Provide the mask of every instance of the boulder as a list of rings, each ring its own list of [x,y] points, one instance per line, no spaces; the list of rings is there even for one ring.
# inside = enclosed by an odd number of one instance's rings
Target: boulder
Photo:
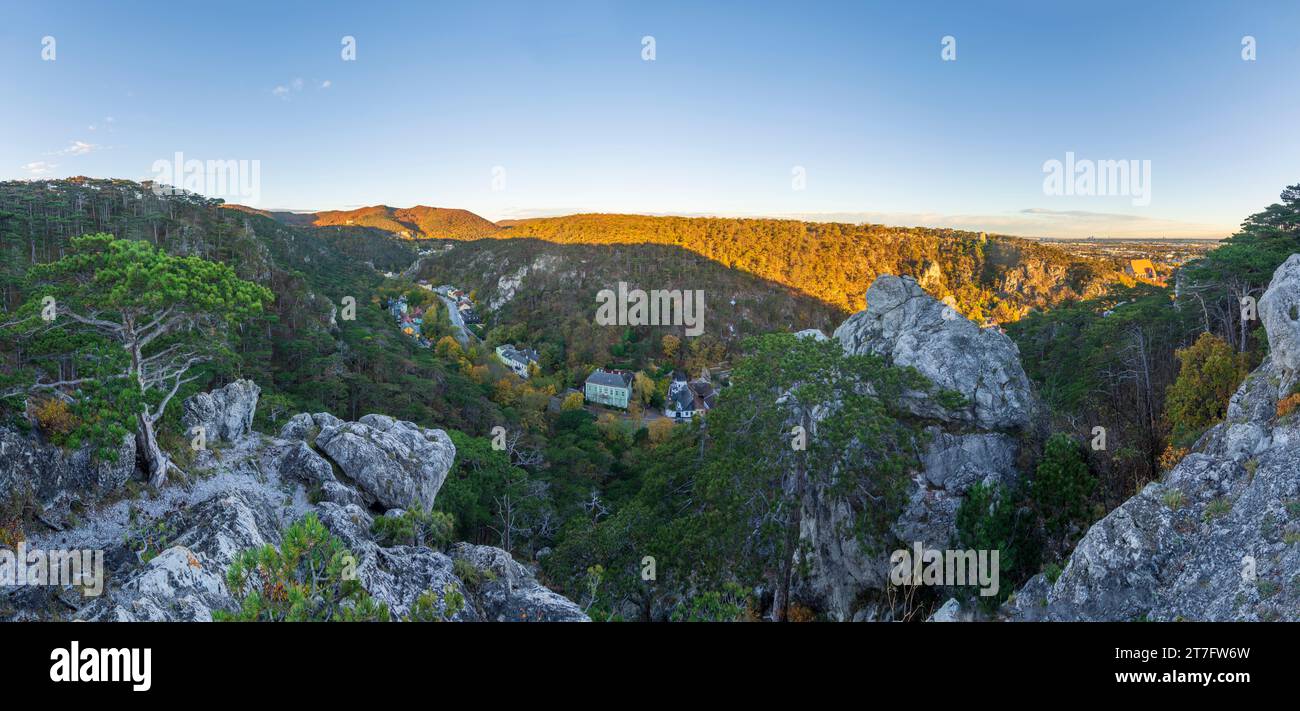
[[[430,508],[455,459],[455,446],[443,430],[422,428],[415,424],[380,415],[366,415],[356,422],[347,422],[323,428],[317,436],[315,446],[330,457],[367,500],[375,502],[385,508]]]
[[[329,413],[323,412],[314,414],[304,413],[299,413],[290,418],[282,428],[279,434],[279,439],[294,440],[309,440],[326,427],[338,425],[344,423],[341,419]]]
[[[187,434],[195,427],[202,427],[207,441],[234,441],[249,434],[252,429],[253,419],[261,389],[251,380],[242,379],[230,383],[218,390],[197,394],[186,399],[183,404],[182,423]]]
[[[303,441],[297,441],[287,447],[279,462],[279,470],[282,476],[295,478],[309,485],[323,485],[328,482],[336,482],[330,463],[316,452]]]
[[[919,393],[904,397],[903,405],[916,415],[951,423],[965,423],[989,430],[1025,428],[1032,420],[1035,407],[1034,391],[1021,365],[1016,345],[996,328],[981,328],[925,292],[911,277],[879,276],[866,293],[867,308],[846,320],[834,333],[849,354],[877,354],[896,366],[912,366],[939,387],[963,394],[968,406],[957,410],[946,409],[931,396]]]

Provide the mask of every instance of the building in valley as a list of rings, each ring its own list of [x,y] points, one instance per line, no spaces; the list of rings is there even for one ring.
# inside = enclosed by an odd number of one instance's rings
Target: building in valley
[[[496,347],[495,351],[498,359],[520,377],[525,379],[529,378],[529,366],[538,362],[539,356],[537,350],[524,348],[514,345],[507,344]]]
[[[697,416],[703,416],[713,405],[716,398],[716,392],[711,382],[703,377],[690,381],[684,372],[676,372],[669,386],[664,408],[664,416],[674,420],[685,421]]]
[[[587,402],[626,409],[631,401],[633,378],[632,373],[625,371],[598,369],[590,374],[585,382],[584,397]]]

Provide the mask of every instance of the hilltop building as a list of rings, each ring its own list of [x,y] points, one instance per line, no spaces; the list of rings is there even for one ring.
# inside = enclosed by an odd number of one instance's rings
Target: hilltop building
[[[1163,279],[1159,275],[1153,262],[1149,259],[1134,259],[1129,261],[1125,268],[1125,272],[1133,277],[1157,283],[1163,283]]]

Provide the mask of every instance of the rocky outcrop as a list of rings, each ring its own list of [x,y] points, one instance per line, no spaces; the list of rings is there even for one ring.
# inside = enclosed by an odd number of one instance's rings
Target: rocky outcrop
[[[361,584],[374,599],[387,605],[392,615],[399,618],[409,615],[412,606],[423,593],[432,592],[437,598],[444,612],[447,594],[453,590],[468,598],[466,585],[454,575],[454,563],[446,554],[423,547],[409,546],[382,547],[371,533],[373,517],[359,506],[325,503],[320,506],[321,522],[345,543],[356,559],[356,575]],[[455,621],[475,621],[481,619],[473,605],[468,605],[450,618]]]
[[[451,559],[464,562],[477,572],[477,579],[471,587],[473,600],[481,619],[491,621],[524,622],[532,621],[561,622],[589,621],[588,616],[573,602],[541,585],[527,568],[515,561],[506,551],[496,547],[457,543],[450,550]]]
[[[1270,357],[1242,384],[1231,400],[1225,420],[1211,428],[1161,481],[1152,483],[1091,527],[1078,544],[1056,580],[1037,575],[1013,595],[1003,613],[1012,620],[1187,620],[1210,621],[1300,620],[1300,431],[1300,417],[1291,411],[1279,416],[1277,404],[1293,390],[1295,380],[1300,329],[1291,311],[1300,301],[1300,256],[1293,256],[1278,269],[1259,306],[1271,347]]]
[[[452,465],[455,455],[455,448],[447,434],[441,430],[422,428],[415,424],[380,415],[366,415],[359,420],[326,427],[316,436],[315,447],[330,457],[359,489],[365,498],[387,508],[430,508]]]
[[[1018,350],[1012,341],[995,328],[981,328],[926,293],[912,278],[881,275],[866,292],[867,309],[851,316],[834,333],[849,354],[877,354],[896,366],[912,366],[939,387],[962,394],[968,403],[966,408],[950,410],[926,394],[917,393],[904,397],[904,405],[916,415],[945,422],[970,424],[983,429],[998,430],[1024,427],[1031,422],[1035,406],[1032,387],[1020,364]]]
[[[201,502],[169,524],[182,531],[165,550],[128,576],[124,583],[110,587],[109,591],[79,612],[78,619],[97,621],[211,621],[213,610],[234,610],[235,604],[226,585],[226,571],[238,553],[244,549],[279,543],[280,519],[266,499],[243,491],[233,491]]]
[[[1258,303],[1258,314],[1266,330],[1268,338],[1271,361],[1277,369],[1282,389],[1288,391],[1296,382],[1296,375],[1300,370],[1300,253],[1291,256],[1276,270],[1269,287]]]
[[[807,548],[805,572],[796,595],[836,619],[873,619],[891,616],[890,605],[868,600],[887,588],[890,550],[918,542],[933,548],[947,548],[954,539],[956,514],[969,488],[977,483],[1012,485],[1019,477],[1016,465],[1019,449],[1018,431],[1030,426],[1037,407],[1035,395],[1019,362],[1017,350],[1007,337],[995,329],[981,329],[926,293],[911,278],[880,276],[867,293],[867,309],[849,318],[834,334],[848,354],[878,354],[894,365],[914,367],[940,387],[962,393],[968,406],[948,410],[929,393],[911,393],[899,405],[931,423],[925,427],[919,467],[913,472],[902,513],[889,529],[893,538],[873,552],[864,551],[852,528],[859,511],[835,491],[834,481],[816,482],[805,494],[801,517],[801,537]]]
[[[33,505],[46,521],[59,526],[73,504],[87,505],[119,491],[135,473],[136,448],[134,435],[124,435],[118,447],[110,452],[98,452],[89,444],[71,452],[43,442],[33,434],[22,434],[6,428],[0,428],[0,491],[6,495],[20,497]]]
[[[186,399],[183,404],[182,423],[187,433],[196,427],[202,427],[207,441],[233,441],[249,434],[252,429],[253,418],[261,388],[252,381],[244,379],[232,382],[218,390],[197,394]]]
[[[324,413],[294,416],[282,430],[283,438],[268,438],[247,429],[257,390],[232,386],[190,400],[197,405],[186,409],[213,435],[232,438],[226,447],[198,451],[190,471],[203,474],[184,486],[167,486],[148,498],[124,499],[85,512],[77,525],[53,531],[28,531],[28,544],[33,549],[104,551],[103,593],[89,596],[75,587],[39,586],[0,589],[0,620],[45,620],[68,617],[98,621],[211,621],[216,611],[234,611],[238,603],[228,588],[226,573],[240,551],[278,544],[284,527],[314,512],[356,559],[355,573],[363,588],[397,620],[408,619],[417,600],[432,593],[435,612],[452,621],[503,620],[587,620],[578,606],[545,588],[504,550],[483,546],[457,546],[450,553],[423,546],[383,545],[371,531],[375,515],[366,507],[377,503],[399,516],[401,507],[431,505],[456,455],[447,433],[372,414],[350,423]],[[0,482],[7,488],[24,484],[52,499],[116,486],[132,468],[104,468],[11,432],[0,431]],[[456,610],[448,609],[453,594],[464,601]],[[123,448],[133,448],[133,437],[126,437]],[[121,454],[133,463],[133,449]]]
[[[288,440],[312,440],[322,429],[343,424],[341,419],[329,413],[322,412],[313,414],[305,413],[300,413],[291,417],[281,429],[278,438]]]

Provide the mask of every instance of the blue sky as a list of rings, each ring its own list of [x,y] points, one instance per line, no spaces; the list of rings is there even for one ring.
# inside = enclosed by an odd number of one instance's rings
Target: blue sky
[[[0,178],[91,176],[148,179],[155,163],[179,152],[194,160],[259,160],[259,208],[339,209],[379,203],[467,208],[492,219],[584,211],[779,216],[954,227],[1043,236],[1223,236],[1300,178],[1300,90],[1300,3],[1292,2],[853,2],[480,2],[250,3],[0,2]],[[1044,192],[1044,164],[1069,152],[1084,160],[1150,161],[1150,202],[1142,206],[1127,195],[1051,195]],[[1255,37],[1257,61],[1242,61],[1242,37]],[[344,35],[356,38],[356,62],[340,57]],[[956,40],[956,61],[941,59],[945,35]],[[654,37],[655,61],[642,60],[644,36]],[[55,38],[55,61],[41,59],[46,36]],[[803,190],[792,181],[796,167],[803,168]]]

